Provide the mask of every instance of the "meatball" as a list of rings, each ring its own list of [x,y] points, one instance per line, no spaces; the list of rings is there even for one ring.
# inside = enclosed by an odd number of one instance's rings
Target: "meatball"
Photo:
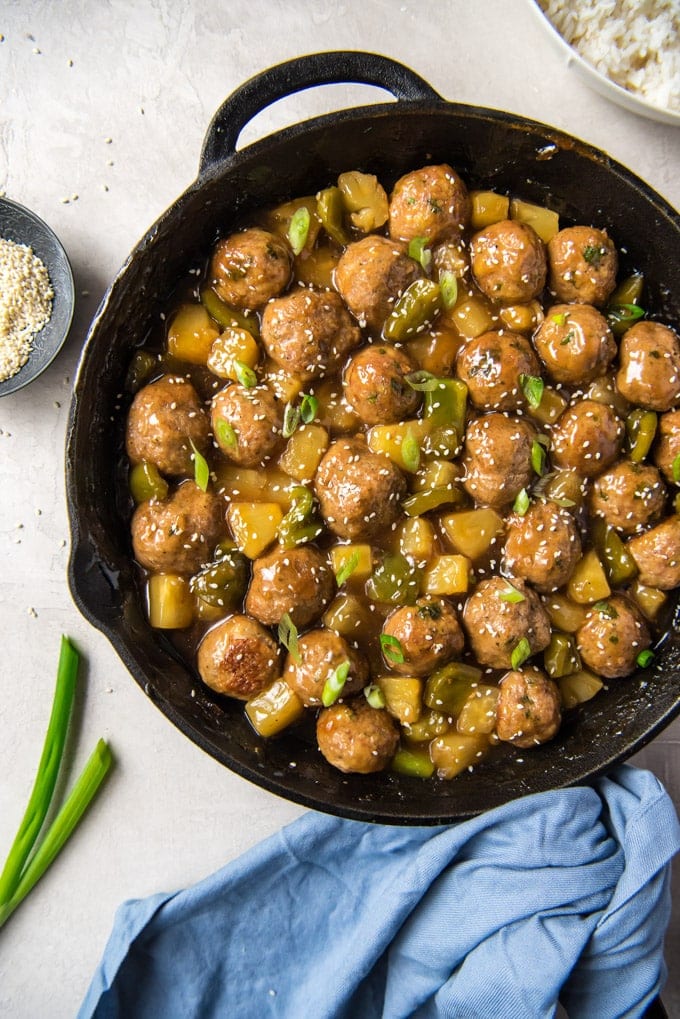
[[[617,351],[616,343],[606,320],[594,307],[584,304],[560,304],[550,308],[533,338],[536,350],[551,377],[556,381],[570,385],[582,385],[605,374]]]
[[[359,439],[340,439],[332,444],[320,462],[315,478],[315,489],[323,517],[329,529],[342,538],[366,540],[386,534],[401,514],[400,502],[406,493],[406,483],[400,470],[385,456],[373,452]]]
[[[411,283],[423,276],[420,265],[408,256],[404,245],[378,235],[371,235],[347,246],[337,265],[335,272],[335,284],[344,301],[361,326],[366,327],[373,333],[379,334],[396,301]]]
[[[532,446],[535,436],[534,429],[525,421],[498,413],[493,413],[477,419],[470,424],[466,434],[463,461],[465,476],[462,483],[476,502],[496,508],[501,508],[511,503],[522,489],[529,486],[534,476],[531,460]]]
[[[634,558],[639,570],[639,581],[644,585],[665,590],[669,590],[680,585],[680,516],[676,514],[665,520],[652,529],[631,539],[626,546]]]
[[[210,427],[208,416],[192,384],[181,377],[167,376],[145,386],[136,394],[129,411],[127,422],[126,444],[127,454],[133,463],[148,461],[156,465],[161,472],[174,476],[193,475],[192,444],[202,453],[208,448]]]
[[[545,285],[547,270],[545,246],[531,226],[512,220],[505,220],[491,225],[475,235],[471,242],[471,261],[473,275],[478,286],[487,297],[498,304],[527,303],[540,294]]]
[[[281,446],[283,417],[281,406],[273,392],[265,386],[258,386],[250,389],[235,383],[224,388],[213,398],[211,406],[211,423],[216,442],[224,456],[231,461],[242,466],[253,467],[271,459]]]
[[[514,577],[520,577],[542,592],[554,591],[567,583],[581,554],[582,548],[579,532],[573,516],[554,502],[539,500],[532,504],[524,516],[514,513],[508,519],[503,561],[504,571]]]
[[[529,341],[522,335],[507,331],[502,332],[490,331],[469,340],[460,348],[457,357],[457,374],[466,383],[472,403],[478,408],[491,410],[512,411],[524,406],[525,400],[520,379],[521,375],[536,377],[540,375],[540,364]]]
[[[262,313],[261,340],[269,356],[286,371],[309,378],[318,377],[343,362],[346,357],[360,342],[360,332],[352,320],[340,297],[335,292],[319,292],[306,288],[300,288],[285,296],[271,301]]]
[[[345,639],[333,630],[322,628],[308,632],[298,640],[298,655],[288,654],[284,670],[284,678],[290,687],[300,698],[306,706],[321,706],[324,684],[338,668],[349,662],[349,671],[340,696],[344,697],[361,691],[368,681],[368,664],[363,654],[351,647]]]
[[[625,676],[635,671],[637,655],[651,644],[651,640],[647,626],[637,609],[626,597],[615,595],[604,601],[599,601],[588,610],[585,620],[576,633],[577,647],[583,662],[601,676],[610,679]]]
[[[583,477],[592,478],[611,465],[617,458],[623,441],[624,429],[623,423],[608,405],[584,398],[564,411],[553,428],[551,436],[551,456],[556,465],[562,468],[573,469]]]
[[[345,371],[344,380],[346,401],[365,423],[371,425],[401,421],[415,414],[420,401],[420,394],[405,381],[405,377],[416,368],[408,356],[400,349],[377,344],[366,347],[352,357]]]
[[[537,668],[532,667],[508,672],[501,678],[497,710],[496,733],[500,740],[510,742],[524,750],[551,740],[559,729],[561,722],[561,700],[558,685]]]
[[[416,237],[425,237],[431,246],[452,235],[459,236],[469,222],[471,208],[467,188],[457,173],[447,164],[427,166],[407,174],[397,181],[390,197],[389,212],[389,233],[392,238],[409,241]]]
[[[680,398],[680,340],[674,331],[658,323],[645,321],[636,324],[626,331],[620,343],[620,368],[615,380],[619,391],[628,401],[651,410],[664,412],[673,408]]]
[[[199,673],[204,683],[218,693],[243,700],[247,700],[263,690],[277,678],[279,662],[279,650],[276,642],[262,625],[245,615],[234,615],[220,622],[207,632],[198,648],[197,663]]]
[[[219,297],[229,305],[238,309],[259,310],[272,298],[282,293],[290,282],[292,271],[292,253],[286,242],[274,234],[259,228],[251,228],[218,241],[214,250],[209,271],[212,284]]]
[[[483,665],[501,669],[511,668],[512,653],[522,639],[526,639],[532,655],[544,649],[550,641],[550,624],[549,619],[537,595],[520,579],[513,580],[513,586],[523,597],[521,601],[507,601],[508,581],[497,575],[481,581],[465,604],[463,615],[463,625],[477,660]]]
[[[560,231],[548,242],[549,286],[561,302],[580,302],[584,304],[603,306],[615,288],[618,260],[616,248],[606,232],[593,227],[575,226]]]
[[[342,772],[366,774],[385,770],[398,746],[399,738],[397,726],[386,710],[372,708],[362,695],[347,703],[337,704],[320,712],[317,722],[316,732],[319,749],[327,761]]]
[[[245,603],[245,610],[265,625],[278,625],[283,615],[288,612],[295,626],[302,628],[317,620],[332,598],[335,590],[334,578],[324,555],[315,548],[308,545],[290,549],[277,549],[254,560],[252,577]]]
[[[386,655],[386,661],[390,668],[403,675],[424,676],[462,651],[464,640],[455,609],[446,598],[427,596],[417,600],[413,606],[402,606],[391,613],[384,624],[383,633],[398,640],[404,662],[395,661],[394,656]]]
[[[658,422],[657,442],[654,457],[655,463],[667,481],[676,484],[680,484],[680,459],[680,410],[669,412],[661,416]]]
[[[204,492],[191,480],[180,485],[168,499],[163,501],[152,500],[140,504],[134,513],[131,524],[132,541],[135,558],[142,566],[151,571],[191,574],[212,558],[213,550],[226,530],[222,503],[211,491]]]
[[[632,534],[660,518],[663,512],[667,492],[658,470],[654,466],[628,461],[622,461],[595,479],[591,496],[591,509],[594,514],[604,518],[608,524],[624,534]]]

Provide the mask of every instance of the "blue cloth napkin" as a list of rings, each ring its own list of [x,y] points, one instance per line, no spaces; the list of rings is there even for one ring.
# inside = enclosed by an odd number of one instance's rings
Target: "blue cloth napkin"
[[[404,828],[352,822],[310,812],[191,889],[124,903],[117,912],[113,932],[79,1014],[80,1019],[195,1019],[260,1017],[359,1019],[444,1016],[471,1019],[539,1019],[553,1015],[559,998],[572,1019],[641,1016],[664,982],[663,939],[670,915],[670,859],[680,847],[680,826],[671,800],[652,773],[622,765],[590,786],[532,795],[453,826]]]

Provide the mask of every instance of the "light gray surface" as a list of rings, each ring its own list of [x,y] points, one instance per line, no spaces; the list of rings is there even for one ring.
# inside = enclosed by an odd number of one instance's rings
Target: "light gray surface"
[[[193,179],[204,133],[214,111],[233,88],[262,68],[305,51],[364,47],[410,63],[447,98],[512,110],[553,124],[608,150],[676,205],[680,204],[680,130],[638,118],[589,91],[562,63],[522,0],[395,0],[234,0],[196,4],[176,0],[100,2],[4,1],[0,16],[0,189],[44,218],[60,236],[72,260],[79,302],[68,346],[43,377],[27,389],[0,401],[0,597],[3,613],[2,694],[0,704],[0,856],[4,857],[30,792],[49,710],[60,633],[69,632],[87,653],[88,667],[79,705],[79,740],[71,768],[71,780],[99,735],[109,738],[118,763],[105,792],[62,857],[0,935],[0,1016],[73,1016],[103,949],[115,908],[124,899],[181,886],[199,879],[299,814],[300,810],[244,782],[213,762],[176,731],[141,693],[104,639],[77,614],[66,585],[67,533],[62,464],[67,410],[75,367],[88,324],[111,277],[144,230]],[[244,135],[245,141],[308,115],[379,98],[375,90],[334,87],[293,97],[260,116]],[[680,804],[680,723],[675,722],[637,761],[655,769]],[[677,963],[664,996],[671,1014],[680,1015],[680,968]],[[675,903],[671,957],[680,958],[680,894]]]

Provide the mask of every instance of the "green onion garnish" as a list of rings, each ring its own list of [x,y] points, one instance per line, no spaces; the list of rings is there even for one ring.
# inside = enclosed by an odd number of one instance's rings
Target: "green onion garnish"
[[[672,463],[672,476],[675,483],[680,484],[680,453],[674,459]]]
[[[440,291],[443,304],[446,309],[452,308],[456,303],[458,296],[458,280],[454,273],[449,270],[445,270],[440,275],[439,279]]]
[[[206,492],[210,478],[210,472],[208,464],[204,456],[199,451],[194,444],[192,440],[190,440],[193,453],[195,484],[204,492]]]
[[[596,246],[586,245],[583,250],[583,256],[586,262],[596,267],[598,267],[603,256],[607,254],[607,248],[600,246]]]
[[[342,693],[348,678],[350,667],[350,661],[344,661],[333,671],[325,681],[321,696],[322,702],[325,707],[329,707],[338,700]]]
[[[288,651],[292,659],[296,664],[300,664],[302,660],[298,647],[298,631],[296,626],[292,620],[289,613],[284,613],[278,625],[278,638],[280,642]]]
[[[386,703],[384,694],[380,687],[375,684],[372,684],[364,688],[364,694],[370,706],[376,709],[380,709],[384,708]]]
[[[312,395],[303,393],[301,398],[300,409],[300,418],[304,424],[309,424],[315,420],[318,410],[318,399]]]
[[[408,429],[401,445],[401,454],[404,465],[406,469],[412,472],[417,471],[420,464],[420,457],[421,453],[419,444],[412,430]]]
[[[339,587],[343,585],[351,576],[354,572],[359,563],[359,555],[358,551],[354,551],[342,564],[342,565],[336,574],[336,582]]]
[[[599,601],[593,604],[593,609],[597,611],[602,615],[608,618],[613,619],[618,618],[618,613],[614,606],[606,601]]]
[[[544,474],[546,457],[546,452],[544,446],[538,440],[534,440],[532,444],[531,455],[531,460],[532,466],[535,472],[539,477]]]
[[[531,656],[531,648],[527,638],[523,636],[513,650],[511,656],[511,665],[514,670],[519,669],[524,662]]]
[[[514,502],[513,507],[514,512],[515,512],[521,516],[524,516],[528,510],[530,505],[530,499],[525,487],[518,494]]]
[[[651,650],[647,649],[642,651],[637,655],[636,662],[641,668],[645,668],[651,664],[654,660],[655,656]]]
[[[284,438],[290,438],[297,428],[300,422],[300,408],[291,403],[287,403],[284,410],[282,432]]]
[[[542,378],[524,374],[520,374],[519,379],[524,395],[530,407],[536,409],[540,406],[544,390],[544,383]]]
[[[305,246],[308,236],[311,219],[310,212],[305,206],[301,206],[295,212],[291,218],[288,231],[288,240],[295,255],[299,255]]]
[[[397,637],[384,633],[380,635],[380,643],[383,654],[388,663],[393,664],[403,664],[405,660],[404,652],[401,644]]]
[[[432,392],[442,387],[442,381],[436,376],[425,370],[417,370],[406,375],[404,378],[407,383],[412,389],[423,392]]]
[[[257,385],[257,377],[254,370],[242,361],[234,359],[233,363],[236,376],[239,383],[246,388],[251,388]]]
[[[567,313],[558,313],[551,316],[552,320],[559,325],[564,325],[567,321]]]
[[[410,240],[408,247],[408,256],[419,263],[425,272],[429,271],[432,260],[432,254],[428,244],[428,238],[423,236],[418,236]]]
[[[215,425],[215,434],[220,446],[224,448],[235,448],[238,444],[238,437],[234,428],[231,423],[222,418],[218,418]]]
[[[510,603],[519,603],[525,601],[525,596],[511,584],[509,584],[506,590],[499,593],[499,598],[504,601]]]

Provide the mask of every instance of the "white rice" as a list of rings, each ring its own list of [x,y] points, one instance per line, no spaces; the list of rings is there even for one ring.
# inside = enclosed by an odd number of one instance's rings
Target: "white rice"
[[[680,0],[538,0],[545,13],[566,41],[576,49],[581,56],[601,73],[622,87],[660,108],[680,112]]]

